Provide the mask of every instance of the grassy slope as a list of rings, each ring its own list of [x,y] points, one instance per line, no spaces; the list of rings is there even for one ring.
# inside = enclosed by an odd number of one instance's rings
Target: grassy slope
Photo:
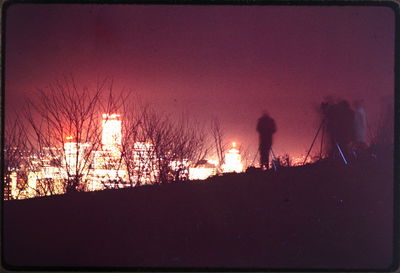
[[[33,266],[83,266],[220,267],[273,268],[384,268],[390,265],[392,256],[393,184],[391,168],[366,163],[350,168],[312,165],[303,167],[283,169],[277,172],[228,175],[212,179],[208,182],[192,182],[118,190],[78,194],[70,196],[58,196],[29,200],[4,202],[4,251],[6,262],[12,265]]]

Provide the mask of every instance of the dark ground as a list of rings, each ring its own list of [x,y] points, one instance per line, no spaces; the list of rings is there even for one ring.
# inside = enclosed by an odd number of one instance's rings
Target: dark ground
[[[390,267],[393,259],[393,184],[392,167],[379,166],[373,161],[346,167],[320,163],[301,167],[287,168],[274,172],[255,172],[244,174],[232,174],[214,178],[207,182],[188,182],[157,186],[146,186],[130,189],[75,194],[70,196],[57,196],[27,200],[4,202],[3,247],[5,263],[15,266],[57,266],[160,267],[275,268],[384,269]]]

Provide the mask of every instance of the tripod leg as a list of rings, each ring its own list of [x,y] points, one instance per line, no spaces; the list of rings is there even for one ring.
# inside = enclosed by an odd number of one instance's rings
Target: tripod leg
[[[323,145],[324,137],[326,128],[325,125],[322,129],[321,141],[320,146],[320,151],[319,158],[321,161],[322,157]]]
[[[277,169],[275,161],[275,159],[276,161],[275,156],[273,152],[271,147],[270,152],[272,156],[271,155],[271,159],[272,165],[274,169],[275,172]]]
[[[314,144],[316,139],[317,139],[319,133],[324,123],[324,119],[321,123],[321,124],[318,129],[316,134],[309,149],[307,154],[303,162],[303,166],[307,160],[308,157]]]
[[[274,159],[276,160],[276,157],[274,152],[272,148],[272,146],[270,150],[273,158]]]
[[[340,147],[338,143],[337,142],[335,143],[341,157],[344,163],[347,165],[348,163]]]
[[[252,162],[251,166],[254,166],[254,161],[255,163],[256,157],[257,157],[259,153],[259,149],[258,148],[257,152],[254,157]]]

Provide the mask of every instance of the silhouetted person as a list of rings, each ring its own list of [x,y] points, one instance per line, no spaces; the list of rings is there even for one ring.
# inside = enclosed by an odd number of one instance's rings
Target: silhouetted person
[[[272,137],[273,135],[276,131],[276,125],[274,120],[265,112],[264,113],[258,120],[257,126],[257,130],[259,134],[259,144],[260,162],[261,168],[268,169],[269,167],[269,154],[271,149],[272,143]]]
[[[340,146],[344,150],[348,153],[351,143],[354,139],[354,117],[355,115],[348,102],[342,99],[337,105],[337,120],[339,129],[336,135],[337,137],[337,141]]]
[[[354,108],[354,147],[357,153],[361,152],[367,148],[366,142],[367,126],[366,114],[363,106],[363,102],[361,100],[357,100],[353,102]]]
[[[343,100],[337,103],[321,103],[321,109],[324,116],[326,127],[326,131],[328,135],[329,139],[329,153],[328,151],[330,157],[341,157],[339,150],[340,149],[347,161],[349,157],[350,153],[350,145],[354,138],[354,112],[347,101]]]

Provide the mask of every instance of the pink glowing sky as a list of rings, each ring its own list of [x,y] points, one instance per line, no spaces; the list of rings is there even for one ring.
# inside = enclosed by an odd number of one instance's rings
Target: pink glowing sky
[[[351,100],[364,98],[371,129],[378,121],[383,108],[394,98],[394,12],[386,7],[225,6],[119,5],[27,5],[12,5],[7,12],[6,31],[6,114],[13,110],[19,111],[24,99],[37,88],[43,87],[61,77],[72,74],[80,84],[91,86],[99,79],[113,78],[115,90],[127,89],[137,93],[145,100],[169,112],[185,112],[199,120],[206,121],[217,115],[225,129],[227,139],[250,146],[252,151],[256,151],[258,138],[255,129],[257,119],[265,108],[276,121],[278,129],[273,148],[277,154],[289,153],[295,156],[302,154],[308,149],[318,125],[318,117],[315,110],[324,97],[330,95]]]

